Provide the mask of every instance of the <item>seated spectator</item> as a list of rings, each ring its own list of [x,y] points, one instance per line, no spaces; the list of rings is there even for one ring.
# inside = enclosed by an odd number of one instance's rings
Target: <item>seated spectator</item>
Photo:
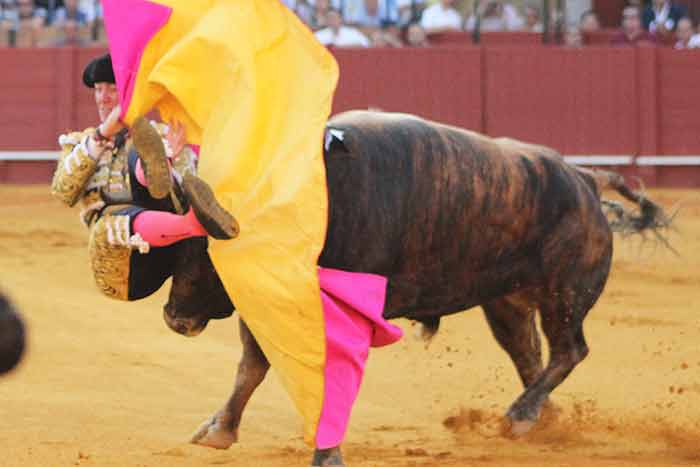
[[[17,0],[16,7],[16,15],[12,15],[12,19],[7,26],[10,36],[10,45],[18,47],[33,47],[38,45],[44,26],[44,18],[40,13],[35,10],[34,0]]]
[[[462,16],[452,7],[453,0],[440,0],[439,2],[425,9],[422,14],[420,23],[427,34],[431,34],[451,30],[460,30],[463,22]]]
[[[515,6],[514,6],[509,2],[505,1],[501,1],[503,12],[506,22],[506,28],[510,31],[523,29],[525,23]]]
[[[88,14],[80,8],[78,4],[78,0],[64,0],[64,6],[57,8],[52,19],[52,23],[60,25],[67,20],[74,20],[80,27],[88,24]]]
[[[541,21],[541,17],[539,8],[533,5],[527,5],[525,8],[525,21],[524,30],[531,32],[542,33],[543,31],[543,25]]]
[[[90,41],[83,36],[83,31],[84,31],[76,20],[72,19],[66,19],[56,26],[58,31],[58,37],[47,45],[51,47],[85,47],[91,45]],[[87,26],[83,26],[84,29]]]
[[[635,45],[641,43],[657,43],[656,37],[644,29],[642,25],[641,13],[639,7],[633,6],[626,6],[623,11],[622,27],[620,32],[611,40],[611,44],[619,46],[630,45]]]
[[[480,18],[480,30],[485,32],[494,31],[509,31],[522,29],[525,23],[519,15],[514,7],[509,3],[498,0],[489,0],[481,3],[476,13]],[[472,31],[476,27],[476,15],[472,15],[466,20],[465,29]]]
[[[281,0],[281,2],[297,15],[304,23],[311,27],[314,8],[307,0]]]
[[[572,28],[567,31],[565,38],[566,45],[574,47],[580,47],[586,44],[589,39],[589,35],[601,30],[600,23],[597,14],[591,10],[586,10],[581,14],[577,28]]]
[[[40,15],[46,19],[46,23],[50,23],[51,18],[52,19],[56,9],[63,6],[63,0],[35,0],[35,7],[37,11]]]
[[[419,20],[426,5],[426,0],[396,0],[396,4],[398,9],[398,27],[406,27]]]
[[[418,22],[413,22],[407,26],[405,34],[407,45],[413,47],[426,47],[430,46],[426,32]]]
[[[691,19],[687,17],[683,17],[678,20],[675,34],[676,38],[676,42],[674,48],[679,50],[681,49],[700,48],[700,34],[694,34],[694,27]]]
[[[343,0],[341,13],[345,23],[359,28],[369,33],[389,25],[394,25],[398,23],[398,7],[395,0]]]
[[[643,19],[644,28],[653,34],[662,35],[668,35],[675,30],[678,22],[682,17],[686,16],[686,11],[683,6],[674,4],[671,0],[652,0],[651,4],[644,10]]]
[[[329,0],[315,0],[315,4],[313,6],[313,11],[310,20],[309,26],[313,31],[317,31],[324,28],[328,26],[327,17],[331,7]]]
[[[373,47],[402,47],[403,45],[401,40],[395,27],[390,26],[379,29],[373,31],[370,36],[371,42]]]
[[[601,30],[599,18],[595,12],[591,10],[587,10],[582,13],[579,22],[579,30],[584,34]]]
[[[353,27],[343,25],[342,18],[338,11],[331,9],[327,15],[327,20],[328,26],[314,33],[316,37],[324,46],[349,47],[370,47],[369,39],[359,30]]]

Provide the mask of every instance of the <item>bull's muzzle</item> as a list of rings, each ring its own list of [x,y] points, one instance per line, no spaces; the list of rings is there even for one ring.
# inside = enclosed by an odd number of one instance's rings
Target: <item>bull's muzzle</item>
[[[208,323],[208,319],[204,319],[193,317],[186,318],[173,316],[172,312],[167,305],[164,309],[163,317],[168,327],[176,333],[189,337],[193,337],[199,335],[206,327]]]

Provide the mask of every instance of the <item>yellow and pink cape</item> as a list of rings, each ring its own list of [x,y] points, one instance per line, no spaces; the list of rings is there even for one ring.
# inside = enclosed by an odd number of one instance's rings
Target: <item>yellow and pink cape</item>
[[[323,135],[338,77],[338,67],[332,55],[316,41],[312,33],[277,0],[102,0],[116,80],[122,102],[123,120],[128,124],[156,107],[165,121],[179,120],[185,124],[189,143],[200,145],[199,175],[213,188],[219,202],[238,218],[241,228],[240,237],[230,241],[210,241],[209,253],[224,284],[304,419],[305,440],[322,449],[341,443],[360,383],[369,345],[385,345],[401,338],[400,330],[381,319],[387,280],[378,276],[318,268],[317,261],[325,240],[328,202],[322,148]]]

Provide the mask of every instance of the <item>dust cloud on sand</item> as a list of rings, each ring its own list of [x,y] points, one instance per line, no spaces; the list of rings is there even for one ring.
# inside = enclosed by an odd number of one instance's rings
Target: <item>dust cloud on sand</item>
[[[591,354],[554,393],[539,425],[525,437],[514,440],[504,436],[502,415],[520,392],[520,384],[508,357],[495,343],[478,308],[446,319],[427,350],[408,322],[399,321],[407,336],[392,347],[373,350],[343,449],[351,467],[424,466],[564,466],[573,467],[700,466],[700,191],[656,191],[649,193],[666,207],[684,201],[671,240],[681,257],[636,238],[616,242],[615,262],[606,290],[584,326]],[[28,353],[18,369],[0,380],[0,465],[10,467],[115,466],[306,466],[312,453],[300,440],[301,422],[275,376],[269,376],[252,399],[242,422],[239,444],[223,452],[187,444],[191,432],[226,400],[232,387],[237,361],[241,354],[236,317],[212,323],[199,338],[185,338],[168,330],[161,317],[168,289],[137,303],[121,303],[102,297],[92,283],[86,254],[87,233],[78,220],[78,210],[69,210],[50,199],[47,186],[1,186],[0,197],[0,285],[24,316],[29,332]]]

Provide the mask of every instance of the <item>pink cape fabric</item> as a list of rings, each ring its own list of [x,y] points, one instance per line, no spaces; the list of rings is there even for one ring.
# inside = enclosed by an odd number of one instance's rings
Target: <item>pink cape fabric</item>
[[[164,5],[142,0],[102,0],[106,32],[108,37],[116,83],[122,108],[122,118],[124,118],[132,98],[134,86],[134,80],[137,75],[143,52],[151,38],[168,22],[173,9]]]
[[[386,296],[387,280],[384,276],[362,273],[355,273],[319,267],[319,279],[326,331],[326,353],[324,401],[316,437],[316,445],[320,450],[340,445],[344,437],[353,404],[358,394],[370,346],[377,347],[392,344],[402,337],[401,329],[387,322],[382,316]]]

